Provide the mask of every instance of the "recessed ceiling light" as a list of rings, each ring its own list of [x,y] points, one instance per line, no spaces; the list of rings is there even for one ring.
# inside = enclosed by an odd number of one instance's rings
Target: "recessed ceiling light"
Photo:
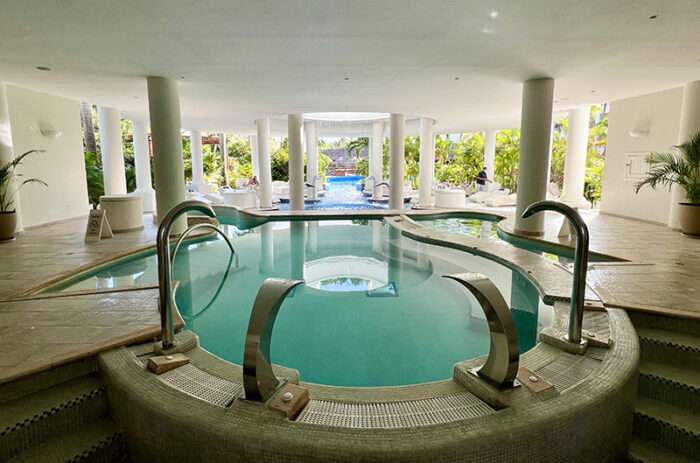
[[[493,11],[488,15],[492,18],[496,18],[498,16],[498,12],[497,11]]]
[[[349,81],[351,79],[349,77],[345,77],[344,79],[345,81]]]
[[[186,78],[184,76],[180,76],[180,79],[183,80]]]
[[[37,66],[36,69],[42,71],[51,71],[51,68],[44,66]]]
[[[482,33],[489,34],[493,34],[494,32],[494,30],[489,28],[485,28],[481,30]]]
[[[591,93],[596,93],[596,90],[591,90]]]
[[[460,77],[454,77],[454,80],[458,81],[459,79],[460,81]]]
[[[649,18],[650,20],[654,20],[658,18],[658,15],[654,14],[655,15],[651,15]]]

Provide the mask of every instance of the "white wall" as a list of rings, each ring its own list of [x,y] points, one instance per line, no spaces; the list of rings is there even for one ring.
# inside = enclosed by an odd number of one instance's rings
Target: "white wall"
[[[677,144],[679,131],[682,94],[682,87],[611,102],[610,109],[606,159],[604,173],[601,203],[601,212],[657,222],[666,224],[670,208],[671,195],[668,189],[662,187],[655,190],[645,186],[637,195],[634,191],[635,181],[623,180],[625,164],[625,154],[629,152],[672,151],[672,146]],[[632,138],[628,132],[647,127],[649,134],[643,138]]]
[[[86,215],[89,208],[88,201],[80,116],[80,107],[78,101],[7,85],[7,94],[15,157],[31,149],[43,149],[47,152],[35,154],[27,158],[18,172],[26,178],[39,178],[47,183],[48,187],[33,184],[23,187],[20,194],[21,212],[24,228]],[[49,124],[62,133],[60,137],[51,139],[43,136],[38,129],[43,124]]]

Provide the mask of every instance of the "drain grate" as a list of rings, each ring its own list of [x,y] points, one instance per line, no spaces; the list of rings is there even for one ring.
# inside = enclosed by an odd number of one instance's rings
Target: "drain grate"
[[[537,374],[552,384],[561,392],[579,383],[591,374],[600,364],[598,360],[584,356],[562,353],[554,360],[548,364],[534,371]]]
[[[331,426],[355,428],[399,428],[430,425],[478,417],[494,412],[494,410],[471,393],[465,393],[442,397],[412,401],[368,404],[344,403],[315,400],[311,400],[296,420],[301,422]]]
[[[242,385],[238,383],[214,376],[202,370],[191,364],[187,364],[159,375],[159,379],[167,384],[193,396],[219,406],[228,407],[232,404],[235,398],[241,391]]]

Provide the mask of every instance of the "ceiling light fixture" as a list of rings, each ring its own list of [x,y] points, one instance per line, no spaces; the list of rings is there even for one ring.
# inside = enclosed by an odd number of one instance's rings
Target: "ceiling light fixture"
[[[649,18],[650,20],[654,20],[658,18],[658,15],[654,14],[655,15],[651,15]]]
[[[628,132],[629,136],[636,139],[643,138],[647,136],[649,132],[649,128],[641,128],[643,129],[639,129],[633,130]]]
[[[51,68],[44,66],[37,66],[36,69],[42,71],[51,71]]]
[[[485,28],[481,30],[482,33],[487,34],[493,34],[494,32],[494,30],[489,28]]]
[[[345,77],[344,79],[345,81],[349,81],[351,79],[349,77]]]
[[[493,11],[488,15],[492,18],[496,18],[498,16],[498,12],[497,11]]]
[[[459,79],[460,81],[460,77],[454,77],[454,80],[458,81]]]

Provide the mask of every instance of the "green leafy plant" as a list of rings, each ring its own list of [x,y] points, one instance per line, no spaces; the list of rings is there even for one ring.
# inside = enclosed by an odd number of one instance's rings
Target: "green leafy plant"
[[[654,189],[661,185],[670,187],[674,184],[681,186],[685,192],[688,202],[695,204],[700,204],[700,131],[687,141],[674,147],[679,150],[680,156],[673,153],[651,153],[647,158],[650,168],[645,179],[635,185],[635,190],[637,194],[643,186],[647,185]]]
[[[103,175],[101,161],[101,157],[95,153],[89,152],[85,152],[85,161],[88,196],[90,204],[96,208],[100,201],[100,196],[104,195],[104,190]]]
[[[19,190],[24,186],[30,184],[39,184],[48,186],[44,181],[35,178],[23,179],[21,174],[16,173],[17,167],[22,163],[24,159],[34,153],[41,153],[45,150],[30,150],[1,165],[0,163],[0,213],[5,213],[14,212],[15,209],[11,209],[14,203],[14,199]]]

